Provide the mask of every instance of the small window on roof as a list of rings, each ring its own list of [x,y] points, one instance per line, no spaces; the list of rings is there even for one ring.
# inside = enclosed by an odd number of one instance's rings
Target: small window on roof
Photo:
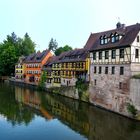
[[[104,44],[107,44],[108,43],[108,39],[105,35],[104,37]]]
[[[119,34],[115,33],[115,41],[119,41]]]
[[[115,41],[115,37],[112,33],[111,38],[111,42],[114,43]]]
[[[102,36],[100,38],[100,44],[103,45],[104,44],[104,40]]]

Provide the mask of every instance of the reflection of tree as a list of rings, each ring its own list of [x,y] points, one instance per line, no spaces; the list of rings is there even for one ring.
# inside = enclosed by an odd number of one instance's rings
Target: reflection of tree
[[[0,92],[0,114],[1,114],[6,117],[8,121],[12,123],[13,125],[18,124],[25,123],[26,125],[30,123],[29,122],[33,119],[34,115],[30,110],[29,108],[22,104],[20,104],[15,101],[14,90],[14,89],[9,87],[5,85],[0,86],[2,92]]]

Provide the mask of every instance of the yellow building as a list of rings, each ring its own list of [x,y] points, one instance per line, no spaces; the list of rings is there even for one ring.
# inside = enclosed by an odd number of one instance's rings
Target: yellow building
[[[46,87],[52,87],[69,86],[75,86],[77,79],[82,79],[87,82],[89,81],[89,72],[90,60],[88,57],[88,53],[87,49],[83,48],[84,49],[77,49],[70,51],[69,51],[63,53],[59,56],[55,56],[50,59],[50,62],[47,62],[44,68],[43,68],[46,73],[47,77],[46,83]]]
[[[24,67],[25,69],[24,60],[27,59],[23,56],[19,58],[18,62],[15,66],[15,80],[19,81],[23,81],[24,79]]]

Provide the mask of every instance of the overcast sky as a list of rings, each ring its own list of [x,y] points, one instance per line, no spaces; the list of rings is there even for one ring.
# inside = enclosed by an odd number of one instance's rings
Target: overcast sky
[[[93,33],[106,30],[115,28],[117,22],[120,18],[120,22],[124,23],[128,25],[134,24],[138,22],[140,23],[140,0],[82,0],[0,0],[0,43],[7,37],[5,36],[14,32],[21,37],[27,32],[28,32],[33,41],[37,44],[36,50],[41,50],[46,49],[51,38],[55,38],[59,45],[59,46],[63,46],[67,44],[75,48],[79,48],[84,46],[91,32]]]

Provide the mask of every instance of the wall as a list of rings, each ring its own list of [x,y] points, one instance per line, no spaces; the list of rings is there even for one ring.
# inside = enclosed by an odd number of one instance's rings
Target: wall
[[[110,110],[121,113],[122,114],[127,114],[126,107],[126,105],[129,100],[130,88],[129,89],[130,79],[130,66],[129,64],[127,65],[102,65],[102,73],[100,74],[95,74],[93,73],[94,67],[95,65],[91,65],[90,72],[91,79],[90,80],[90,86],[89,91],[90,95],[89,99],[91,103],[95,104]],[[120,66],[123,66],[124,68],[124,75],[120,75]],[[111,67],[114,66],[115,66],[115,73],[113,76],[111,73]],[[105,67],[108,66],[108,74],[105,74]],[[95,83],[95,78],[96,80],[96,86]],[[98,66],[96,67],[100,66],[100,65],[96,65]],[[97,71],[98,73],[98,68]],[[121,86],[120,84],[121,82]]]
[[[130,86],[130,98],[132,102],[133,105],[139,110],[140,110],[140,79],[131,79]]]
[[[76,80],[76,78],[70,78],[72,79],[65,78],[61,78],[61,85],[64,86],[75,86]]]
[[[102,51],[102,59],[99,59],[99,51],[96,52],[96,60],[93,60],[93,53],[92,52],[90,53],[91,63],[92,65],[92,63],[97,64],[97,63],[100,64],[110,64],[108,63],[113,64],[128,63],[129,63],[131,59],[130,54],[130,47],[125,47],[127,48],[121,48],[124,49],[124,58],[120,58],[119,55],[119,53],[120,49],[116,49],[115,47],[116,53],[116,58],[114,59],[112,59],[112,51],[113,49],[108,50],[109,52],[109,58],[107,59],[105,59],[105,51]]]

